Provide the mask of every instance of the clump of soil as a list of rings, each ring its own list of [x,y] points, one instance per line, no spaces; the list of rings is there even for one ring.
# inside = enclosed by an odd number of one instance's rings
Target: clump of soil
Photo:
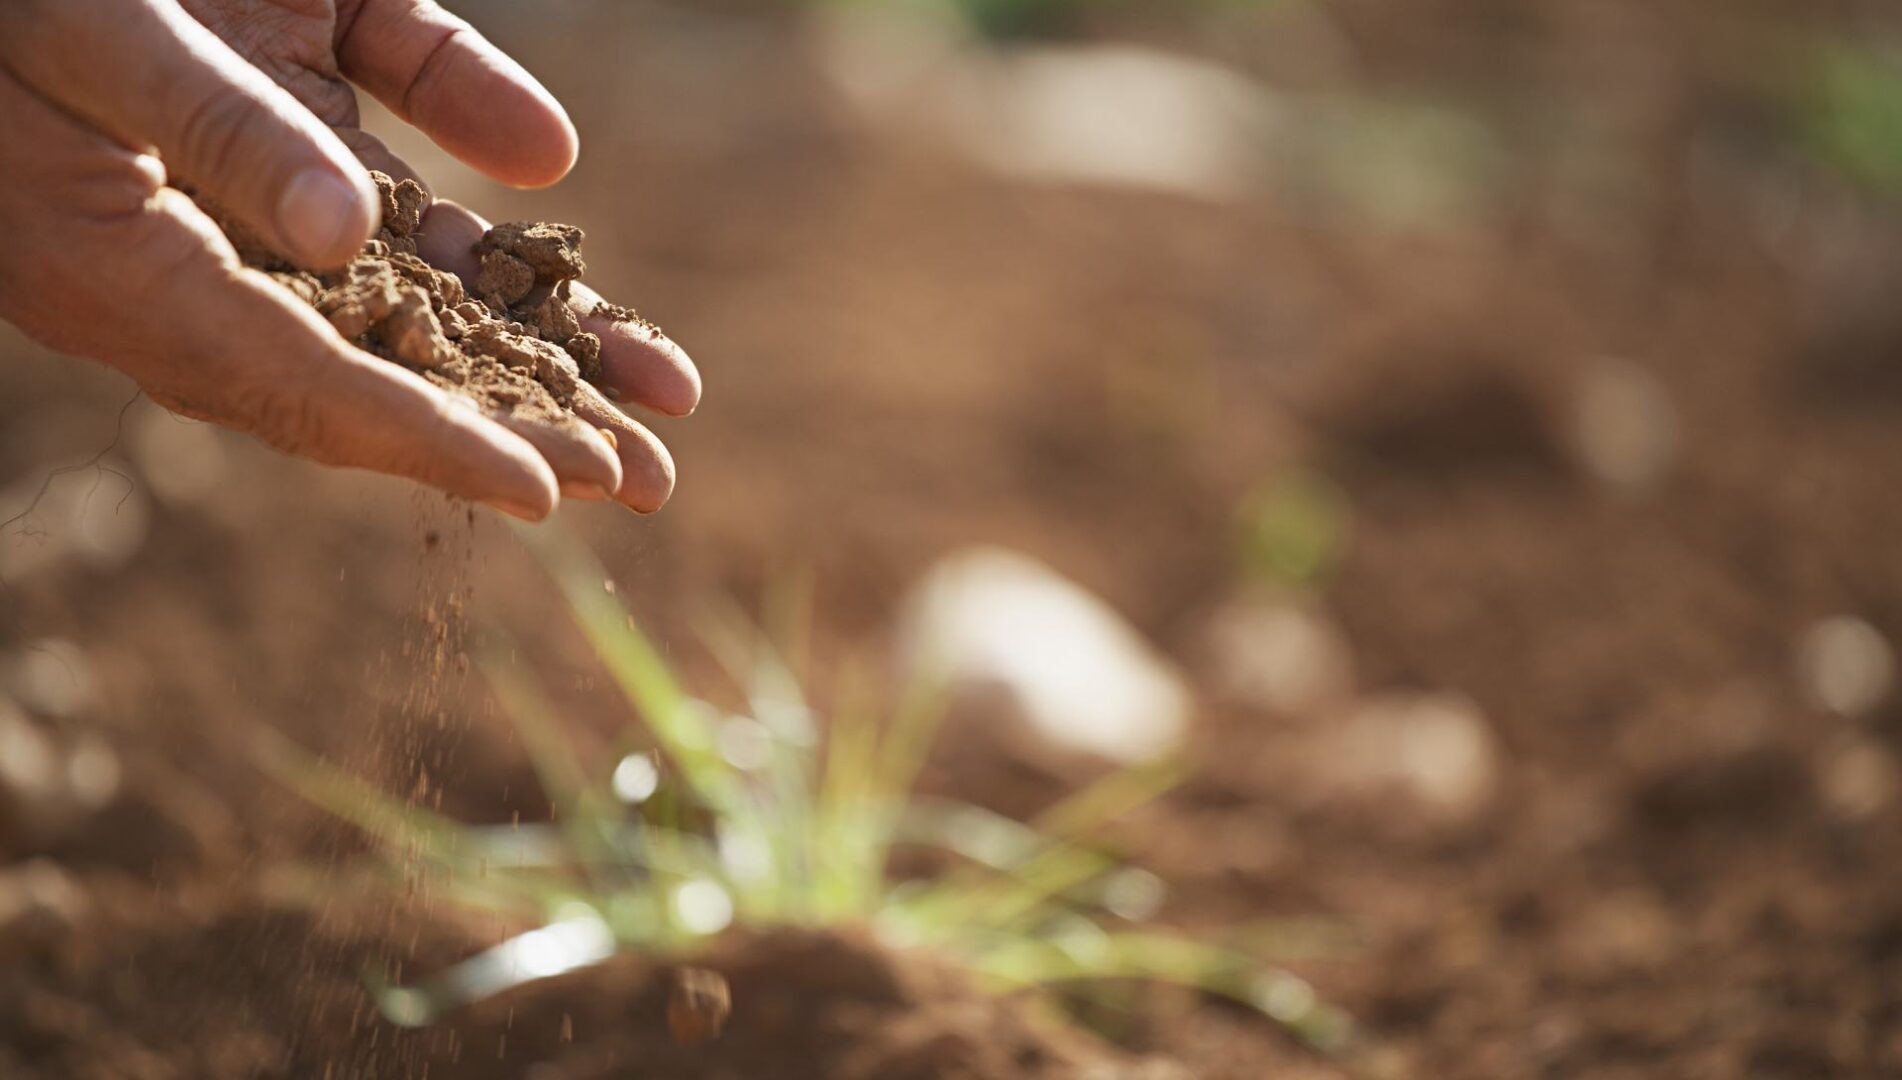
[[[206,208],[226,232],[246,265],[264,272],[317,309],[347,339],[369,353],[411,369],[438,386],[469,397],[500,417],[559,427],[586,423],[572,412],[581,382],[598,382],[601,374],[599,336],[583,330],[571,301],[572,285],[584,272],[581,229],[567,224],[507,223],[494,226],[474,246],[481,265],[472,295],[454,274],[432,267],[418,255],[415,236],[428,200],[420,184],[371,171],[382,202],[382,226],[357,257],[337,272],[311,273],[286,262],[244,226],[207,203]],[[603,304],[600,313],[613,321],[645,321],[626,309]]]

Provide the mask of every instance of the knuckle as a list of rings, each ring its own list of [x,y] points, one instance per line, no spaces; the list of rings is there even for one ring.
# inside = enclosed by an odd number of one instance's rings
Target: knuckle
[[[465,36],[475,33],[469,24],[430,4],[437,23],[437,40],[428,48],[411,79],[400,95],[401,116],[414,117],[420,103],[440,85],[447,69],[456,56],[456,50]]]
[[[186,107],[178,126],[173,153],[181,170],[200,184],[212,179],[231,177],[242,180],[242,169],[248,148],[259,143],[260,129],[268,122],[267,109],[263,104],[241,93],[228,92],[208,95]]]
[[[110,226],[140,218],[160,188],[151,174],[141,169],[132,154],[108,153],[85,163],[69,172],[63,185],[63,208],[77,220]]]

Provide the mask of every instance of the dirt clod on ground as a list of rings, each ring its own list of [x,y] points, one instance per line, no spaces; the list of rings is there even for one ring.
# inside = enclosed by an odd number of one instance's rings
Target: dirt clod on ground
[[[675,971],[669,996],[667,1016],[669,1030],[675,1041],[683,1045],[689,1045],[717,1038],[731,1011],[731,994],[725,979],[717,973],[706,969],[687,967]]]
[[[369,353],[416,371],[434,384],[469,397],[498,417],[562,427],[584,423],[571,412],[581,382],[600,379],[600,338],[583,330],[571,301],[570,284],[584,272],[581,229],[566,224],[506,223],[491,228],[473,248],[482,261],[471,297],[455,274],[431,266],[418,255],[416,237],[429,197],[419,184],[371,172],[381,200],[383,225],[358,256],[341,270],[314,275],[287,263],[250,231],[202,199],[247,265],[264,272],[317,309],[341,335]],[[623,308],[612,309],[630,319],[639,318]]]

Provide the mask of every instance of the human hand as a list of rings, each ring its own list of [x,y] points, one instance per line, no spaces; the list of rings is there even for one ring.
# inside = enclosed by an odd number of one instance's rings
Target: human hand
[[[0,0],[0,315],[50,347],[117,366],[168,408],[253,434],[285,451],[319,461],[405,476],[532,520],[551,513],[559,494],[614,499],[641,512],[657,509],[672,492],[674,465],[660,441],[590,388],[575,403],[581,418],[616,433],[616,442],[486,417],[467,401],[348,344],[324,319],[265,275],[242,267],[230,243],[203,212],[170,184],[187,184],[215,200],[290,259],[313,268],[335,268],[354,255],[377,227],[377,201],[364,166],[422,181],[359,126],[353,82],[467,163],[508,184],[539,187],[559,179],[575,160],[576,134],[559,105],[520,67],[430,0]],[[677,417],[695,409],[701,382],[685,353],[649,327],[592,316],[599,297],[577,285],[573,299],[584,327],[602,337],[603,382],[616,397]],[[417,244],[424,258],[473,281],[470,246],[487,226],[463,207],[436,200],[424,217]]]

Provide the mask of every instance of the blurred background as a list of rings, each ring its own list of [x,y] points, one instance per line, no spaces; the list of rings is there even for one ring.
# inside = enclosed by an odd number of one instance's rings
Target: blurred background
[[[572,110],[585,146],[575,174],[546,193],[496,188],[387,121],[378,132],[446,193],[495,218],[581,224],[592,281],[668,329],[707,377],[699,415],[654,424],[679,461],[679,494],[652,519],[587,505],[563,510],[691,683],[710,669],[688,630],[697,604],[758,601],[776,580],[811,580],[816,667],[940,638],[968,643],[972,683],[925,784],[1019,815],[1114,760],[1184,741],[1194,770],[1185,787],[1126,822],[1127,846],[1168,884],[1167,921],[1217,930],[1264,918],[1327,924],[1291,964],[1369,1029],[1379,1051],[1350,1065],[1309,1052],[1261,1018],[1186,995],[1144,990],[1104,1025],[1125,1071],[1078,1072],[1060,1053],[977,1067],[985,1034],[959,1019],[879,1020],[811,1051],[833,1076],[1902,1076],[1902,703],[1891,688],[1902,609],[1902,10],[1877,2],[974,0],[809,3],[567,0],[451,5],[526,63]],[[464,1045],[379,1031],[353,995],[363,955],[452,955],[480,936],[401,909],[346,920],[285,902],[285,869],[362,847],[252,766],[247,733],[261,724],[476,820],[547,815],[519,749],[458,664],[461,635],[505,624],[553,681],[581,737],[624,723],[519,541],[497,520],[381,477],[324,471],[160,411],[106,370],[54,357],[0,327],[0,1064],[8,1077],[413,1076],[647,1076],[560,1007],[477,1015]],[[1046,662],[1017,605],[1053,596],[1093,648]],[[718,1047],[666,1075],[738,1076]],[[608,980],[589,999],[646,992]]]

